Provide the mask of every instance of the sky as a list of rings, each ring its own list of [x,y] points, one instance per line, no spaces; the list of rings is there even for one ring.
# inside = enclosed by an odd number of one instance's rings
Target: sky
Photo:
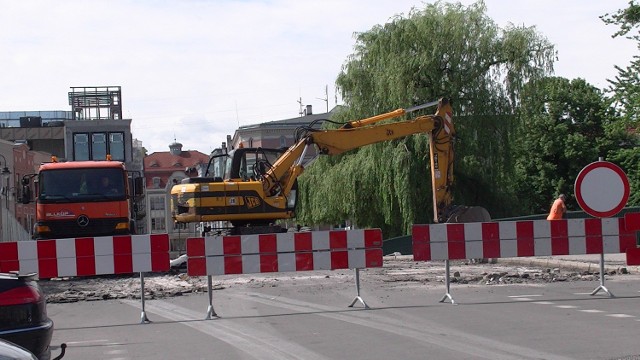
[[[218,146],[240,126],[298,117],[302,106],[312,105],[314,113],[322,113],[342,103],[335,91],[335,80],[355,44],[354,33],[363,32],[432,1],[400,0],[114,0],[105,1],[65,0],[52,1],[20,0],[0,0],[0,98],[0,111],[28,111],[71,110],[66,96],[72,86],[122,86],[123,118],[132,119],[131,132],[150,153],[169,150],[168,146],[175,140],[183,144],[183,150],[197,150],[207,154]],[[639,51],[632,40],[611,37],[618,27],[604,24],[598,17],[628,7],[628,0],[485,0],[488,15],[499,26],[533,26],[557,48],[558,60],[554,65],[556,75],[571,79],[582,78],[602,90],[617,73],[614,66],[626,66]],[[461,0],[465,6],[476,2]]]

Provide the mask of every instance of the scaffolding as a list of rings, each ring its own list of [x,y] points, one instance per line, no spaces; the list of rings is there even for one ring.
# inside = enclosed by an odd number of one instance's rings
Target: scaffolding
[[[69,104],[72,108],[73,120],[115,120],[122,119],[122,107],[121,86],[96,86],[90,87],[86,86],[84,87],[71,87],[71,92],[69,92]]]

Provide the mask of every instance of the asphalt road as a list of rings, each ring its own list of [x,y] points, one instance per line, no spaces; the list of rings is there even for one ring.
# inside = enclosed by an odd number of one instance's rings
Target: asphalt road
[[[445,285],[424,287],[420,282],[403,286],[362,286],[361,295],[371,308],[366,310],[358,302],[354,308],[347,307],[356,296],[355,285],[344,278],[319,276],[308,281],[284,280],[264,285],[241,284],[213,292],[213,305],[220,318],[205,321],[208,303],[207,293],[146,301],[146,314],[151,323],[141,324],[141,303],[137,300],[90,301],[62,304],[49,304],[49,314],[55,322],[53,344],[68,343],[66,359],[398,359],[617,359],[640,354],[640,282],[637,277],[616,277],[607,280],[606,286],[616,297],[610,298],[603,292],[589,295],[600,284],[596,281],[578,281],[535,284],[481,285],[452,284],[451,294],[458,305],[439,301],[445,293]]]

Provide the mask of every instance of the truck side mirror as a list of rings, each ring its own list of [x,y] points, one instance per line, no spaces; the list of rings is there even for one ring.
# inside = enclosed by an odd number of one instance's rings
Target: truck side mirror
[[[28,183],[28,179],[26,185],[24,185],[24,180],[26,179],[23,179],[22,182],[23,182],[22,191],[22,195],[21,200],[20,198],[22,204],[29,204],[31,201],[32,194],[31,193],[31,189]]]

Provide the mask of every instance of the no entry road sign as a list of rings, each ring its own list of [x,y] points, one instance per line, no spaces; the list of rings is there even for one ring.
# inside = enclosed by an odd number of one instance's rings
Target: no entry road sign
[[[613,163],[605,161],[598,161],[590,164],[582,169],[577,178],[574,186],[576,199],[580,207],[588,214],[594,217],[602,218],[613,216],[622,210],[628,201],[630,190],[628,178],[622,169]]]

